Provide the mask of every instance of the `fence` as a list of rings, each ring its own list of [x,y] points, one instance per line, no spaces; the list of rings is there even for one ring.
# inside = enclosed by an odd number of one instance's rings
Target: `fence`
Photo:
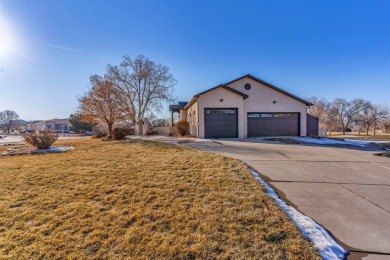
[[[160,135],[167,136],[171,135],[175,135],[175,127],[153,127],[152,129],[158,133]]]

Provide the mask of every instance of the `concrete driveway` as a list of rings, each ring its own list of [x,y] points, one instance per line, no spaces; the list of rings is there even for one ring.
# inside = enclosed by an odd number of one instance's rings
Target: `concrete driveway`
[[[233,157],[241,160],[259,172],[266,181],[274,188],[284,200],[326,228],[342,246],[352,252],[348,259],[390,259],[390,158],[374,156],[377,151],[370,151],[354,147],[339,147],[292,144],[241,141],[237,140],[229,141],[223,141],[218,140],[218,144],[210,142],[188,142],[183,144]]]

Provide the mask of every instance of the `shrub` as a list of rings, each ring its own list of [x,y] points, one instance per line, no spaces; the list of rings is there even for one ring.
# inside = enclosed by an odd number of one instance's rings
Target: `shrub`
[[[38,149],[46,149],[50,148],[53,143],[57,140],[58,136],[58,134],[54,132],[48,131],[39,131],[41,132],[28,133],[24,134],[23,137],[26,142],[31,145]]]
[[[156,135],[159,133],[155,130],[154,130],[148,129],[150,130],[147,130],[145,134],[148,135]]]
[[[121,127],[117,127],[119,128],[115,128],[112,133],[112,138],[115,140],[121,140],[125,139],[126,135],[128,135],[128,129]]]
[[[181,120],[179,121],[175,124],[176,131],[182,136],[185,136],[189,131],[189,125],[188,121],[184,120]]]

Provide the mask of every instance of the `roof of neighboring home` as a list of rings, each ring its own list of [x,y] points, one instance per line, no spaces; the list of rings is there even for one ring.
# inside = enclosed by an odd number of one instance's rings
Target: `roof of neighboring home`
[[[255,77],[250,74],[248,74],[231,81],[227,83],[224,84],[227,85],[247,77],[253,80],[263,84],[273,89],[291,97],[295,99],[304,103],[309,106],[313,105],[313,104],[292,94],[277,87],[256,77]]]
[[[170,111],[175,110],[180,110],[184,109],[184,108],[187,104],[189,102],[178,102],[178,104],[173,105],[169,105],[169,109]]]

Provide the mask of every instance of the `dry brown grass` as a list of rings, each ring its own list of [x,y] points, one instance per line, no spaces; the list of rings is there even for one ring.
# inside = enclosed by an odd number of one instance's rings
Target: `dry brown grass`
[[[381,141],[390,141],[390,134],[381,132],[378,131],[374,136],[373,132],[370,132],[368,137],[364,132],[361,132],[360,134],[357,132],[347,132],[346,135],[344,135],[340,132],[331,132],[333,133],[327,135],[327,137],[334,138],[340,138],[345,139],[343,138],[351,139],[362,140]]]
[[[57,145],[73,145],[77,149],[63,154],[31,155],[0,157],[0,259],[8,259],[64,259],[127,259],[164,259],[168,258],[185,259],[319,259],[315,250],[286,216],[265,193],[243,165],[236,160],[193,149],[158,143],[133,141],[105,142],[98,140],[59,141]]]

